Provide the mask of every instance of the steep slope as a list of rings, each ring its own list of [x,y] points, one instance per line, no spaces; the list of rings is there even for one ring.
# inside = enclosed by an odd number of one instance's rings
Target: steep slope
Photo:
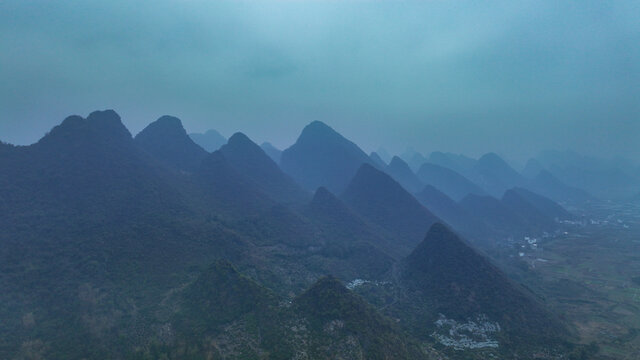
[[[395,180],[399,183],[409,192],[413,194],[421,190],[424,186],[420,180],[412,170],[410,169],[408,164],[398,157],[394,156],[391,161],[389,165],[383,169]]]
[[[457,202],[469,194],[482,195],[486,194],[484,190],[460,174],[452,170],[439,165],[424,163],[417,172],[417,175],[421,182],[427,185],[431,185],[438,189]]]
[[[263,142],[260,146],[265,153],[277,164],[279,164],[281,159],[282,154],[282,150],[278,149],[268,142]]]
[[[524,218],[522,218],[520,213],[515,213],[501,201],[491,196],[481,196],[470,194],[458,203],[460,206],[476,218],[484,222],[492,231],[506,236],[523,235],[528,235],[540,230],[535,228]]]
[[[364,164],[360,168],[343,194],[342,199],[353,209],[371,222],[398,236],[399,246],[412,247],[417,244],[431,225],[439,219],[423,206],[399,184],[388,175],[368,164]]]
[[[553,210],[558,211],[555,207],[549,205],[545,198],[540,199],[537,195],[522,189],[514,188],[506,191],[500,201],[514,214],[525,220],[526,222],[532,229],[548,231],[553,230],[557,225],[555,222],[555,217],[551,214],[547,213],[529,201],[529,199],[534,199],[539,205]]]
[[[383,317],[370,305],[347,289],[336,279],[332,277],[326,277],[320,279],[309,289],[294,300],[295,308],[309,321],[311,332],[316,335],[311,336],[310,357],[316,359],[352,358],[373,359],[428,359],[427,355],[423,353],[419,346],[399,330],[390,320]],[[350,354],[346,357],[339,356],[345,352]]]
[[[565,209],[557,203],[550,199],[523,188],[513,188],[513,189],[508,190],[517,194],[537,209],[542,214],[553,219],[566,220],[570,220],[575,219],[575,216],[571,214]]]
[[[293,202],[302,202],[309,198],[308,194],[301,189],[290,177],[282,172],[278,166],[258,145],[253,142],[245,135],[241,133],[236,133],[219,150],[230,164],[237,169],[242,176],[252,181],[256,186],[260,190],[271,197],[275,200],[288,203]]]
[[[350,267],[359,270],[350,278],[357,277],[371,279],[377,279],[389,270],[393,263],[393,259],[379,249],[383,249],[390,253],[394,250],[393,244],[388,238],[382,235],[325,188],[321,187],[316,192],[305,214],[311,219],[317,222],[325,242],[322,252],[325,256],[348,261]],[[346,274],[350,271],[336,261],[331,261],[334,270],[344,270],[339,272],[334,272],[334,275]]]
[[[175,334],[172,339],[163,341],[163,346],[137,352],[136,356],[182,358],[187,347],[189,354],[208,354],[218,358],[242,359],[247,358],[262,358],[268,355],[269,359],[311,358],[315,359],[356,358],[379,359],[427,359],[421,348],[404,333],[359,297],[348,290],[334,277],[321,278],[302,294],[295,298],[290,306],[285,306],[272,292],[236,271],[228,262],[218,261],[204,272],[180,294],[177,304],[179,308],[172,321]]]
[[[476,160],[463,155],[449,153],[439,152],[433,152],[429,155],[428,162],[430,163],[442,166],[450,169],[455,171],[464,176],[468,176],[478,160]]]
[[[355,144],[345,138],[330,127],[319,121],[315,121],[304,128],[296,143],[283,152],[280,165],[284,171],[290,175],[307,190],[314,191],[320,186],[324,186],[334,193],[341,193],[360,166],[364,163],[371,163],[369,157]]]
[[[171,116],[163,116],[149,125],[138,134],[135,138],[136,144],[160,161],[171,168],[186,171],[194,171],[198,167],[200,163],[207,155],[206,151],[191,140],[184,129],[180,120]]]
[[[216,358],[258,358],[268,352],[271,358],[281,359],[290,358],[293,354],[293,349],[287,341],[289,337],[285,324],[290,317],[278,308],[279,299],[271,291],[238,272],[228,261],[218,260],[199,275],[197,279],[180,292],[177,300],[168,299],[169,307],[179,309],[171,315],[172,337],[157,340],[162,346],[147,348],[142,348],[135,353],[134,357],[160,358],[185,358],[185,352],[197,357],[207,354]]]
[[[414,318],[407,319],[416,326],[424,327],[440,320],[445,323],[476,321],[476,326],[487,331],[484,335],[493,336],[499,346],[517,343],[551,347],[563,337],[563,326],[521,287],[515,284],[485,258],[476,252],[444,225],[434,223],[424,239],[404,261],[401,277],[403,283],[410,291],[409,303],[413,302],[417,308],[413,314]]]
[[[427,162],[427,159],[423,155],[411,148],[407,148],[407,150],[399,156],[401,158],[408,164],[413,171],[417,171],[423,164]]]
[[[201,133],[192,133],[188,136],[197,144],[208,152],[212,152],[217,150],[228,141],[228,140],[215,130],[209,130],[203,134]]]
[[[431,185],[426,185],[422,191],[416,194],[416,199],[423,205],[444,221],[449,224],[455,229],[470,238],[482,238],[491,233],[484,223],[467,211],[452,199]]]
[[[521,186],[525,183],[525,179],[495,153],[489,153],[482,156],[476,163],[472,171],[473,175],[472,180],[491,195],[497,197],[502,197],[505,191],[513,187]]]
[[[167,291],[185,280],[185,268],[210,261],[212,255],[236,258],[246,250],[246,241],[214,221],[206,221],[194,215],[187,193],[193,190],[175,172],[167,169],[138,147],[116,113],[112,111],[93,112],[85,119],[78,116],[69,117],[36,144],[18,149],[0,160],[0,183],[10,186],[0,186],[0,219],[0,315],[0,357],[14,358],[24,341],[38,340],[46,347],[46,358],[106,358],[120,355],[114,328],[134,343],[149,332],[136,333],[136,326],[149,326],[148,318],[141,317],[136,311],[155,303]],[[38,327],[22,329],[21,313],[38,313]]]
[[[190,327],[206,328],[211,329],[227,323],[249,313],[256,313],[267,310],[269,307],[278,304],[275,295],[252,280],[240,274],[228,261],[218,260],[208,268],[191,284],[184,290],[185,310],[181,315],[190,317]]]
[[[526,187],[535,192],[545,196],[558,202],[577,204],[596,201],[596,199],[584,190],[567,185],[558,179],[548,171],[544,170],[527,182]]]

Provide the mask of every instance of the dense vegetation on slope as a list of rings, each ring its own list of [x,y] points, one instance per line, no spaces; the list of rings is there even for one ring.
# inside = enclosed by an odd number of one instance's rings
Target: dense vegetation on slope
[[[409,290],[407,307],[419,310],[405,314],[406,318],[419,333],[426,324],[432,324],[441,313],[447,318],[463,322],[485,316],[491,322],[497,322],[502,330],[496,335],[507,345],[550,345],[562,342],[563,326],[549,313],[522,287],[515,284],[485,258],[480,255],[444,225],[438,223],[433,225],[422,243],[405,259],[401,276],[402,282]],[[407,310],[397,306],[397,311],[401,313]]]
[[[310,203],[301,189],[255,144],[243,134],[235,134],[223,148],[209,155],[188,139],[178,119],[163,116],[133,139],[114,111],[93,112],[87,119],[72,115],[35,145],[23,147],[0,146],[0,318],[0,357],[89,358],[201,358],[212,357],[243,358],[422,358],[424,350],[432,353],[433,339],[416,330],[411,318],[432,320],[435,303],[412,284],[444,285],[435,279],[407,276],[397,259],[414,248],[437,218],[387,174],[361,161],[357,147],[322,124],[314,124],[333,146],[325,166],[351,152],[350,166],[360,166],[352,178],[337,170],[338,178],[350,183],[340,200],[325,188],[318,189]],[[428,251],[439,256],[435,261],[444,281],[483,274],[483,260],[470,261],[463,267],[468,249],[438,242]],[[300,297],[295,297],[327,273],[350,282],[350,289],[361,283],[384,295],[381,301],[368,297],[377,307],[401,321],[395,325],[333,279],[323,279]],[[463,305],[461,309],[475,310],[467,295],[481,290],[465,283],[464,298],[444,292]],[[535,206],[548,207],[549,203],[528,194]],[[421,340],[419,348],[407,335],[409,331]],[[226,261],[232,261],[246,275],[242,275]],[[505,338],[515,339],[510,327]],[[539,324],[522,317],[535,329]]]

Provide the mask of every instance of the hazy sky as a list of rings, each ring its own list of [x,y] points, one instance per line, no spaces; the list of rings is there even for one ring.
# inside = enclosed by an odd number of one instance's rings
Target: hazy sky
[[[115,108],[133,134],[163,114],[179,116],[190,133],[215,128],[226,136],[241,130],[258,142],[269,140],[282,149],[292,143],[304,125],[313,120],[324,121],[369,151],[382,145],[396,154],[409,146],[426,153],[435,150],[459,152],[474,156],[493,150],[516,160],[549,148],[640,158],[640,1],[539,1],[309,1],[86,1],[48,1],[0,0],[0,140],[18,144],[32,143],[69,114],[86,115],[93,110]]]

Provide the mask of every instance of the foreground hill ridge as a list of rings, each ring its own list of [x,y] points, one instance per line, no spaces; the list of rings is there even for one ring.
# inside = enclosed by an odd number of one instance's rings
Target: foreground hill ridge
[[[320,157],[308,148],[294,149],[307,166],[317,165],[308,159],[320,159],[322,168],[336,173],[326,179],[344,181],[343,191],[332,191],[329,184],[304,190],[259,146],[242,133],[235,133],[219,150],[209,153],[191,141],[178,118],[163,115],[133,138],[114,111],[100,111],[86,117],[70,116],[35,145],[24,147],[0,146],[0,214],[0,282],[0,357],[14,358],[35,346],[46,358],[124,358],[140,355],[151,359],[161,354],[175,358],[213,354],[218,357],[251,358],[267,352],[277,358],[292,358],[299,350],[318,358],[428,358],[437,351],[429,333],[435,329],[433,309],[440,309],[452,317],[472,315],[480,311],[505,325],[505,355],[525,344],[519,327],[509,325],[499,308],[484,300],[493,288],[503,289],[514,304],[527,296],[516,285],[509,289],[502,280],[483,280],[488,292],[467,283],[472,276],[502,279],[507,277],[463,241],[447,235],[435,242],[442,220],[428,209],[433,198],[451,205],[435,186],[423,204],[351,142],[321,122],[313,122],[305,134],[316,144],[331,143]],[[535,318],[527,317],[505,305],[509,315],[546,334],[543,311],[532,307]],[[342,285],[342,281],[374,287],[370,293],[357,295]],[[558,209],[544,199],[522,192],[539,208]],[[398,158],[394,165],[409,177],[412,171]],[[36,314],[38,327],[23,327],[30,314]],[[416,263],[437,264],[426,275]],[[396,301],[391,304],[376,301],[376,294]],[[446,303],[460,304],[456,312],[442,306]],[[332,162],[346,159],[344,168],[334,168]],[[424,289],[437,288],[446,301]],[[233,343],[233,349],[210,344]],[[449,266],[459,260],[463,266]],[[325,183],[321,176],[312,180]]]

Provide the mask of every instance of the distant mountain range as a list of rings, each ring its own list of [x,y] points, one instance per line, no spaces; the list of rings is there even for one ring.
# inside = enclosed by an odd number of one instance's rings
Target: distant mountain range
[[[470,194],[481,195],[485,195],[486,193],[483,189],[455,171],[442,166],[429,163],[424,163],[417,172],[417,176],[421,180],[423,184],[433,186],[455,200],[458,201]]]
[[[478,350],[505,358],[532,358],[542,350],[568,351],[566,331],[560,321],[543,306],[530,291],[515,283],[458,235],[475,239],[552,229],[556,219],[572,218],[559,204],[527,188],[510,186],[521,180],[493,156],[471,165],[494,190],[510,185],[499,199],[488,195],[481,187],[453,169],[424,162],[417,173],[398,156],[387,165],[321,122],[306,126],[296,143],[279,155],[268,145],[259,146],[239,132],[216,147],[187,134],[179,119],[165,115],[133,137],[113,110],[92,112],[87,118],[72,115],[31,146],[0,145],[0,319],[0,358],[36,357],[49,358],[305,358],[428,359],[479,356],[472,347],[456,351],[442,328],[474,321],[486,327],[489,347]],[[540,181],[541,190],[553,187]]]

